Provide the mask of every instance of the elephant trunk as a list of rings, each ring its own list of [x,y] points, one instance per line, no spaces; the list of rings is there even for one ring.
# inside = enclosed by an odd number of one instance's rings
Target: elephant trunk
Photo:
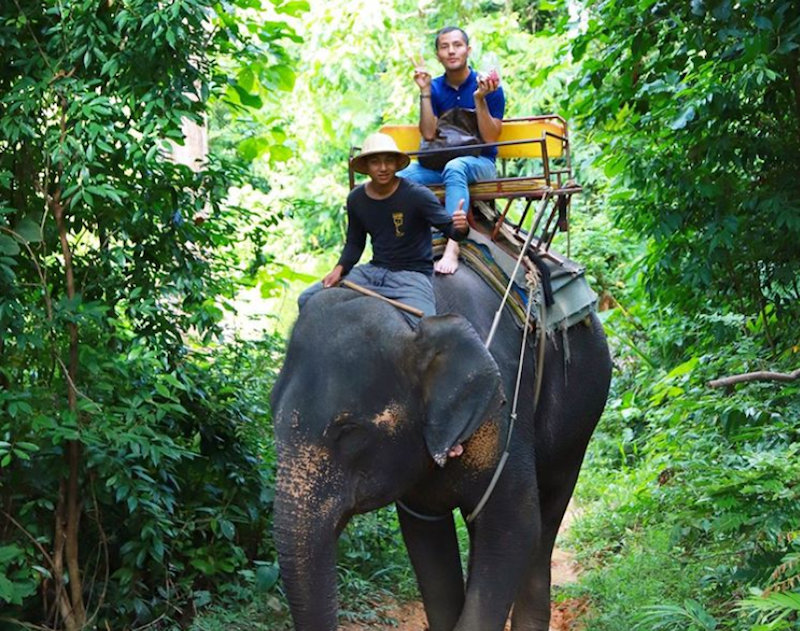
[[[288,476],[281,476],[279,469],[274,518],[274,536],[283,581],[296,631],[336,631],[338,606],[336,586],[336,561],[338,535],[344,524],[342,502],[328,495],[325,499],[321,498],[315,485],[299,485],[305,492],[298,492],[296,471]]]

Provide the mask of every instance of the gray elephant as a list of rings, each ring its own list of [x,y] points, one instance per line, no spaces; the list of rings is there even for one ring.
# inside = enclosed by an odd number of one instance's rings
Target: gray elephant
[[[534,416],[535,359],[528,352],[524,363],[519,409],[505,467],[485,506],[469,525],[470,553],[465,584],[452,512],[471,513],[484,495],[506,445],[522,335],[509,314],[503,315],[489,354],[483,343],[501,299],[473,270],[464,266],[454,275],[434,279],[438,312],[456,314],[424,318],[415,331],[391,304],[344,289],[328,289],[314,296],[302,310],[292,334],[284,366],[272,394],[279,463],[275,502],[275,536],[282,576],[297,631],[334,631],[337,627],[336,562],[337,538],[351,517],[399,501],[399,520],[432,631],[501,631],[513,604],[513,631],[547,631],[550,617],[550,559],[556,534],[573,490],[590,436],[605,406],[612,367],[604,333],[594,314],[547,342],[540,399]],[[463,441],[463,456],[444,461],[450,448]]]

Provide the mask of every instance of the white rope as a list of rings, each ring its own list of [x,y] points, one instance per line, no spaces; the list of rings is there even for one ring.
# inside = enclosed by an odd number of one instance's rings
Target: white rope
[[[436,516],[429,516],[415,511],[410,508],[404,503],[399,499],[395,501],[396,505],[409,514],[418,519],[426,521],[439,521],[447,517],[450,513],[444,515]]]
[[[466,522],[471,523],[480,513],[489,499],[503,471],[510,454],[509,449],[517,414],[517,408],[524,364],[524,359],[535,291],[539,284],[538,270],[534,269],[525,274],[530,288],[526,311],[515,389],[504,451],[486,490],[473,511],[466,518]],[[499,322],[522,260],[527,251],[533,234],[531,229],[517,260],[501,303],[496,313],[492,327],[485,343],[488,350],[498,327]],[[532,416],[535,417],[542,381],[545,341],[545,326],[544,299],[540,300],[540,319],[538,325],[541,332],[536,370],[536,382]],[[449,514],[438,516],[430,516],[419,513],[411,509],[398,499],[396,505],[416,518],[428,521],[438,521],[446,518]],[[549,189],[545,194],[538,215],[543,212],[550,195]]]
[[[524,244],[520,251],[513,270],[509,278],[509,282],[500,304],[495,314],[492,326],[486,340],[485,345],[487,349],[490,347],[499,324],[502,312],[506,304],[512,288],[519,268],[532,240],[535,231],[532,228],[528,233]],[[535,226],[539,221],[539,217],[543,214],[552,193],[552,189],[546,189],[539,208],[533,225]]]
[[[524,364],[524,359],[527,343],[527,336],[530,326],[530,317],[534,296],[534,292],[538,284],[538,278],[534,273],[527,276],[530,289],[526,311],[523,336],[518,365],[518,370],[509,424],[504,452],[497,466],[487,489],[475,508],[466,518],[466,523],[471,523],[482,510],[490,497],[503,471],[509,455],[509,450],[514,427],[517,416],[517,408]],[[538,387],[534,402],[534,415],[538,398]],[[544,330],[542,320],[539,324],[540,329]]]

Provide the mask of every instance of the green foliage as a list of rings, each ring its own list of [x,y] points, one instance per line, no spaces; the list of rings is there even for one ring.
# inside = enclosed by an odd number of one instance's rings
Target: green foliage
[[[790,630],[797,627],[792,620],[796,620],[800,612],[800,592],[772,592],[760,593],[756,592],[752,597],[744,599],[740,602],[740,606],[743,611],[754,612],[758,614],[758,621],[751,631],[777,631]]]
[[[48,576],[49,572],[40,566],[32,567],[26,563],[26,555],[24,550],[16,545],[2,545],[0,549],[0,599],[11,605],[21,605],[25,599],[33,595],[37,588],[40,576]]]
[[[619,307],[603,314],[618,368],[606,413],[591,445],[579,492],[588,513],[572,528],[586,564],[595,568],[586,582],[598,607],[596,629],[621,628],[705,629],[726,628],[752,631],[773,620],[765,615],[757,622],[755,605],[748,600],[740,617],[731,612],[740,594],[758,586],[789,594],[796,585],[795,540],[800,499],[797,482],[800,478],[797,453],[800,411],[800,387],[791,383],[753,383],[722,392],[706,385],[711,378],[763,368],[770,357],[748,333],[745,318],[709,312],[690,322],[680,312],[648,303],[640,285],[622,284],[617,297],[631,309]],[[629,541],[650,541],[660,533],[668,533],[659,562],[676,559],[686,566],[685,574],[654,573],[648,594],[634,594],[619,574],[642,554],[637,545],[630,546]],[[791,621],[790,597],[760,601],[765,608],[783,606],[773,618]],[[791,350],[772,368],[788,370],[797,359]],[[623,613],[610,595],[617,588],[631,613]]]
[[[660,630],[665,631],[715,631],[718,627],[717,620],[712,616],[696,600],[688,599],[681,605],[660,605],[646,608],[643,614],[639,616],[639,621],[633,629],[644,629],[656,631]]]
[[[115,386],[114,391],[93,399],[85,423],[69,425],[35,409],[0,428],[4,433],[37,442],[40,448],[30,460],[19,460],[4,468],[3,489],[4,505],[15,507],[18,531],[6,525],[17,544],[11,546],[11,566],[2,572],[13,582],[14,595],[31,596],[41,578],[52,573],[26,536],[47,542],[63,461],[64,437],[79,433],[85,455],[86,519],[80,542],[86,550],[85,573],[96,576],[107,598],[99,603],[101,619],[146,622],[164,614],[172,615],[176,607],[190,600],[202,607],[204,591],[221,581],[230,581],[252,559],[275,554],[262,538],[269,529],[273,463],[262,456],[273,452],[263,423],[277,342],[257,343],[234,343],[215,351],[213,361],[197,354],[183,356],[180,367],[167,374],[161,361],[128,363],[123,356],[124,373],[116,374],[110,360],[92,393]],[[11,604],[22,604],[21,599],[6,598]]]
[[[274,564],[274,553],[264,538],[270,519],[273,451],[266,430],[268,391],[280,353],[279,339],[248,343],[223,339],[223,320],[238,289],[264,266],[255,255],[274,216],[259,217],[229,202],[229,189],[244,182],[248,167],[235,152],[213,152],[190,167],[172,159],[188,122],[202,123],[212,105],[229,120],[260,119],[259,107],[275,101],[274,91],[291,89],[293,71],[283,42],[298,37],[282,16],[294,16],[306,6],[298,1],[261,7],[261,1],[102,2],[76,0],[57,3],[13,3],[0,16],[0,197],[0,528],[0,597],[8,604],[3,613],[29,623],[77,628],[85,624],[121,629],[167,619],[207,606],[215,584],[246,578],[254,560]],[[282,153],[283,139],[272,130],[271,155]]]
[[[563,52],[581,66],[569,85],[568,109],[603,148],[602,164],[615,185],[610,198],[618,223],[649,238],[649,250],[641,261],[651,293],[690,314],[698,301],[714,300],[745,316],[778,349],[787,348],[800,303],[797,283],[800,145],[800,14],[796,3],[755,0],[734,3],[723,0],[686,2],[646,0],[617,0],[587,7],[580,30]]]
[[[408,598],[416,594],[416,582],[404,545],[394,507],[388,507],[378,511],[354,517],[340,539],[339,573],[345,577],[342,583],[342,595],[343,609],[356,618],[371,609],[367,605],[374,600],[374,592],[381,592],[394,598]],[[370,622],[366,618],[361,622]]]
[[[470,35],[471,63],[477,68],[498,67],[507,97],[507,117],[553,112],[564,89],[562,78],[545,81],[538,71],[549,64],[556,39],[537,38],[522,30],[515,16],[505,11],[502,3],[452,1],[440,2],[420,10],[416,3],[362,0],[348,3],[330,2],[319,3],[304,17],[302,29],[308,40],[300,52],[295,90],[287,100],[287,128],[292,130],[297,155],[279,168],[286,178],[275,197],[299,225],[303,225],[306,249],[317,251],[340,247],[344,231],[344,202],[348,191],[347,164],[350,148],[359,144],[366,135],[389,123],[415,123],[418,119],[418,89],[413,82],[411,57],[421,56],[435,75],[442,72],[433,46],[435,31],[448,24],[461,24]]]
[[[635,629],[638,617],[638,608],[648,604],[675,601],[682,602],[693,598],[696,582],[702,574],[702,565],[695,560],[675,553],[671,544],[669,532],[656,528],[646,530],[631,528],[619,533],[609,533],[603,565],[594,565],[588,557],[583,562],[587,569],[579,584],[565,587],[567,596],[590,598],[592,607],[585,622],[587,631],[617,631],[621,629]],[[585,533],[575,530],[570,536],[570,541],[583,540]],[[582,518],[577,524],[580,529],[584,528]]]

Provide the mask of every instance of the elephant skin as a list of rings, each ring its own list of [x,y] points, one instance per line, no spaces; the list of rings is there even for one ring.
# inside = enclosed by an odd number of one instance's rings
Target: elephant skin
[[[556,534],[575,485],[587,445],[606,403],[612,365],[601,324],[594,315],[569,329],[567,341],[559,332],[547,338],[540,400],[534,413],[535,357],[526,352],[516,419],[507,464],[482,512],[469,524],[470,554],[465,583],[452,512],[457,507],[467,516],[482,498],[506,445],[522,336],[509,315],[504,313],[489,353],[483,346],[500,299],[472,270],[463,265],[456,274],[434,278],[438,312],[450,314],[425,318],[414,331],[395,308],[380,300],[338,288],[321,291],[306,304],[297,321],[288,346],[285,363],[272,394],[278,461],[275,507],[275,537],[283,579],[297,631],[333,631],[337,628],[336,543],[351,516],[399,501],[418,514],[442,517],[435,521],[423,520],[398,507],[401,530],[415,571],[431,631],[501,631],[513,604],[513,631],[548,631],[550,612],[550,559]],[[446,460],[448,449],[463,441],[463,456]]]

